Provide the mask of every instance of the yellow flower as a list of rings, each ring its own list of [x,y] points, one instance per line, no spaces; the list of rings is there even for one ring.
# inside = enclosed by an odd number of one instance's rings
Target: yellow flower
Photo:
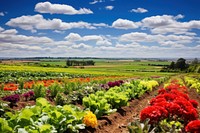
[[[83,119],[83,123],[87,126],[92,126],[90,127],[94,128],[98,125],[96,115],[94,114],[90,111],[88,111],[84,117]]]

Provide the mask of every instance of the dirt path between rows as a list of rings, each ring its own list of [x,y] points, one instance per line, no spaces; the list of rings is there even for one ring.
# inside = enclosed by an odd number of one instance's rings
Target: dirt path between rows
[[[150,93],[146,93],[141,97],[138,99],[131,100],[129,103],[129,106],[122,107],[121,109],[117,109],[119,110],[115,113],[111,114],[108,116],[104,116],[99,120],[98,121],[98,127],[94,128],[96,129],[89,128],[85,128],[87,129],[80,132],[83,133],[126,133],[128,132],[127,125],[135,119],[139,118],[139,115],[141,110],[149,105],[149,101],[156,95],[157,95],[157,91],[158,89],[163,87],[163,85],[159,86],[161,87],[158,87],[151,92]]]

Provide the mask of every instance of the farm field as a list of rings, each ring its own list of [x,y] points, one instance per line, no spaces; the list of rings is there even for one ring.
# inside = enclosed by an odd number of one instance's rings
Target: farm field
[[[42,0],[0,0],[0,122],[0,133],[200,133],[200,16],[199,11],[200,0],[151,0],[65,0],[61,1],[51,0],[46,1]]]
[[[71,74],[86,74],[105,75],[117,75],[136,76],[140,76],[169,75],[174,74],[172,73],[161,73],[160,71],[162,67],[162,65],[168,65],[171,63],[166,61],[161,62],[157,61],[147,61],[149,60],[143,61],[138,62],[140,61],[125,60],[127,61],[119,60],[106,60],[98,59],[100,60],[95,59],[95,65],[93,66],[85,66],[82,69],[78,66],[74,66],[67,68],[61,68],[57,66],[49,67],[45,67],[34,65],[34,63],[31,63],[27,65],[26,63],[20,63],[20,62],[12,64],[13,65],[4,63],[0,64],[0,70],[3,71],[14,71],[12,70],[19,71],[34,71],[39,72],[37,71],[48,72],[63,72]],[[62,67],[66,66],[66,60],[55,61],[48,61],[42,60],[36,63],[38,64],[61,65]]]
[[[31,64],[27,64],[23,62],[11,63],[4,63],[0,64],[0,86],[1,90],[0,99],[1,116],[0,123],[6,125],[0,129],[1,132],[18,132],[22,131],[27,132],[61,132],[102,133],[115,133],[128,132],[132,133],[146,130],[151,131],[155,130],[155,132],[180,131],[189,132],[194,130],[190,123],[195,122],[198,124],[200,111],[198,106],[200,102],[200,78],[198,74],[174,73],[160,72],[161,66],[170,64],[169,62],[149,61],[143,61],[137,62],[128,60],[96,60],[95,66],[84,66],[84,69],[79,66],[73,66],[68,68],[52,66],[38,66]],[[43,60],[39,63],[52,64],[57,64],[58,61],[46,61]],[[174,109],[170,110],[169,106],[178,109],[178,112],[173,112]],[[148,129],[141,127],[141,123],[145,123]],[[162,103],[156,101],[161,97]],[[186,103],[179,103],[180,100]],[[64,61],[59,61],[64,65]],[[153,114],[156,110],[158,114]]]

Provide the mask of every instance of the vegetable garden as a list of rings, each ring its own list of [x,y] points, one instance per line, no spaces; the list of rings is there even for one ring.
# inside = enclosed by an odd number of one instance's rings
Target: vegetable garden
[[[139,133],[156,132],[186,132],[197,133],[200,131],[199,108],[200,97],[199,95],[200,91],[199,76],[184,75],[173,77],[168,76],[140,77],[132,77],[129,75],[111,75],[81,74],[77,75],[61,72],[51,72],[1,71],[0,74],[0,117],[0,132],[7,133],[55,133],[78,132],[87,133],[98,132],[100,133],[113,132],[117,133],[122,132]]]

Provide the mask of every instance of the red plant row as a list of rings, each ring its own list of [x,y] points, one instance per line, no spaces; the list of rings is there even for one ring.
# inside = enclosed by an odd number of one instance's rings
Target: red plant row
[[[140,113],[140,120],[143,121],[147,119],[148,117],[150,120],[150,124],[157,124],[162,120],[168,118],[171,120],[182,120],[184,121],[184,125],[186,125],[185,129],[188,133],[189,132],[199,133],[200,129],[200,121],[196,119],[198,119],[198,114],[197,109],[196,109],[198,105],[197,101],[193,100],[190,100],[188,95],[187,92],[187,88],[184,86],[178,84],[178,81],[175,80],[170,83],[170,85],[165,88],[161,89],[158,91],[158,95],[150,101],[150,106],[147,107],[143,109]]]

